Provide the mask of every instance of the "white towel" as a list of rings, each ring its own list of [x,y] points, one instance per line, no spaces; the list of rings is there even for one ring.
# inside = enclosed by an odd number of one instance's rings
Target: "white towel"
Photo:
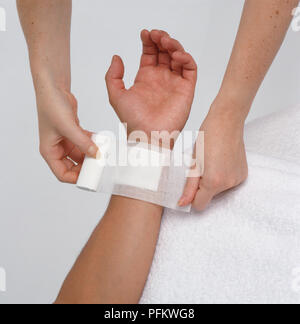
[[[247,125],[245,137],[247,151],[259,153],[265,156],[272,157],[295,162],[300,164],[300,105],[290,109],[282,110],[282,111],[257,120]]]
[[[249,170],[249,178],[245,184],[217,197],[206,211],[202,213],[193,212],[189,215],[166,209],[163,219],[160,236],[155,257],[141,303],[211,303],[250,304],[254,303],[281,304],[300,304],[300,156],[300,135],[299,131],[300,109],[296,108],[250,123],[246,139],[249,150],[259,152],[248,154]]]

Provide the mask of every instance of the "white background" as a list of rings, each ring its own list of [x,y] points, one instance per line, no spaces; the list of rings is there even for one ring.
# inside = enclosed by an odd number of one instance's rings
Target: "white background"
[[[0,303],[49,303],[54,300],[64,278],[94,227],[103,214],[108,200],[107,196],[82,192],[71,186],[58,183],[38,153],[38,134],[34,95],[25,42],[18,20],[14,0],[0,0],[0,7],[5,7],[7,14],[7,32],[0,32],[0,190],[0,266],[7,270],[7,293],[0,293]],[[243,0],[150,0],[106,0],[75,0],[73,11],[72,42],[73,91],[79,100],[80,118],[83,126],[94,131],[105,129],[112,130],[117,129],[117,120],[107,100],[104,76],[113,54],[121,54],[126,65],[126,84],[133,81],[139,62],[140,49],[139,32],[144,28],[164,29],[183,43],[186,49],[192,53],[199,65],[199,80],[192,115],[187,125],[187,129],[198,129],[220,85],[231,50],[237,29],[243,4]],[[300,103],[300,34],[290,30],[283,47],[258,95],[249,118],[251,119]]]

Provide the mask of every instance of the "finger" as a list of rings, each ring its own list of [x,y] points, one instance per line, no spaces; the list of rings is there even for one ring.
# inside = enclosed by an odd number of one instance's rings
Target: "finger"
[[[172,38],[168,37],[163,37],[161,41],[162,45],[168,52],[171,58],[171,70],[181,75],[182,75],[182,64],[181,64],[174,60],[172,56],[174,52],[180,51],[181,52],[185,52],[183,47],[180,42]]]
[[[72,167],[75,166],[74,162],[72,161],[68,158],[63,158],[62,160],[65,165],[69,171],[72,170]]]
[[[106,75],[106,81],[109,97],[112,104],[113,106],[125,89],[125,85],[123,80],[125,68],[124,69],[124,64],[121,58],[120,57],[115,55],[112,60],[111,65]]]
[[[157,46],[159,51],[158,56],[158,65],[169,68],[171,68],[171,58],[168,51],[163,47],[161,42],[162,38],[167,37],[169,37],[169,34],[164,31],[156,30],[152,30],[150,35],[152,40],[156,45]]]
[[[70,172],[71,171],[77,173],[77,175],[79,175],[82,165],[76,165],[73,161],[68,158],[64,158],[63,161],[66,166]]]
[[[92,140],[88,133],[81,128],[81,127],[76,124],[71,124],[67,123],[60,129],[60,133],[71,142],[76,146],[77,146],[81,153],[82,153],[92,158],[96,158],[98,157],[100,153],[98,147]]]
[[[199,189],[196,194],[195,198],[193,202],[193,208],[197,210],[197,211],[201,211],[205,210],[213,198],[216,194],[213,190],[208,189],[201,185],[201,180]]]
[[[63,140],[61,143],[61,144],[63,148],[63,153],[64,153],[63,157],[67,157],[71,151],[75,148],[75,145],[71,142],[68,140]]]
[[[172,56],[173,60],[178,63],[181,67],[182,73],[183,78],[193,82],[196,82],[197,78],[197,65],[195,61],[191,55],[185,52],[177,51],[172,54]]]
[[[141,33],[141,38],[143,45],[143,53],[141,59],[140,67],[155,66],[157,66],[158,62],[158,55],[159,51],[158,48],[151,38],[150,33],[148,30],[143,30]]]
[[[185,51],[184,48],[179,41],[175,40],[174,38],[168,37],[162,37],[161,41],[161,45],[163,49],[168,51],[171,54],[177,51],[181,51],[183,52]]]
[[[61,160],[53,160],[47,161],[48,164],[50,168],[59,181],[66,183],[74,184],[77,182],[78,176],[79,175],[78,171],[74,171],[72,168],[74,167],[69,163],[71,163],[74,165],[70,160],[66,161],[68,159],[65,159]]]
[[[68,157],[73,161],[78,164],[80,164],[83,162],[84,158],[84,154],[71,142],[67,140],[66,141],[62,141],[61,144],[63,148],[63,153],[64,151],[63,157]],[[84,131],[84,133],[91,137],[91,133],[87,131]]]
[[[78,177],[81,171],[82,165],[83,164],[77,164],[79,165],[75,165],[72,167],[72,171],[78,174]]]
[[[178,203],[178,206],[183,207],[188,205],[192,203],[194,199],[199,188],[199,186],[200,178],[196,178],[194,177],[192,178],[188,178],[188,179],[185,186],[183,194]]]
[[[84,154],[82,154],[82,153],[77,147],[73,147],[75,148],[68,154],[68,157],[72,159],[72,161],[73,161],[78,164],[82,164],[84,159]]]

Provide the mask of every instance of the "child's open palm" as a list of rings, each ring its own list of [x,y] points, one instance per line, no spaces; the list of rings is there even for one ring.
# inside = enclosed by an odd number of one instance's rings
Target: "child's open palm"
[[[151,32],[145,30],[141,32],[141,37],[143,44],[143,52],[140,67],[134,84],[130,89],[126,89],[123,81],[124,73],[124,65],[120,57],[114,56],[112,63],[107,73],[106,78],[107,85],[110,101],[121,121],[128,124],[128,132],[137,131],[144,131],[148,135],[153,131],[166,131],[170,132],[182,130],[189,116],[194,96],[195,87],[197,79],[197,66],[191,55],[185,52],[181,44],[176,40],[171,38],[166,32],[155,30]]]

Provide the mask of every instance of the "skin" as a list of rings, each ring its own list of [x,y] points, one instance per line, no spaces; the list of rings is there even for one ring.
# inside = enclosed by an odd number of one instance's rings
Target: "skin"
[[[120,57],[115,56],[106,77],[110,100],[111,104],[115,109],[121,121],[127,123],[129,133],[136,131],[143,130],[150,136],[151,130],[172,132],[181,129],[182,125],[186,123],[190,113],[190,109],[194,98],[194,90],[197,77],[196,71],[197,67],[190,54],[186,53],[180,43],[170,37],[167,33],[156,30],[151,31],[144,30],[141,34],[143,44],[144,54],[141,59],[140,68],[135,80],[134,84],[129,90],[125,89],[123,80],[124,72],[124,66]]]
[[[21,21],[28,44],[32,74],[36,92],[40,129],[41,153],[58,179],[64,182],[76,183],[84,153],[88,153],[90,146],[94,145],[90,140],[89,133],[80,128],[77,113],[77,102],[70,90],[70,32],[71,0],[22,0],[17,2]],[[105,214],[65,281],[56,302],[62,304],[137,303],[143,290],[153,258],[163,211],[161,207],[132,199],[113,196]],[[131,89],[126,90],[122,80],[124,69],[121,59],[115,55],[106,77],[107,85],[111,103],[121,120],[127,122],[130,130],[138,129],[148,133],[156,129],[160,111],[164,114],[158,130],[165,129],[181,131],[189,115],[197,77],[197,67],[191,56],[185,52],[181,44],[168,36],[165,31],[142,31],[143,52],[140,66],[135,83]],[[134,106],[135,115],[131,110]],[[67,158],[72,158],[75,164]]]
[[[97,227],[64,283],[56,302],[58,304],[118,304],[137,303],[141,297],[151,266],[159,233],[163,208],[144,202],[126,198],[113,196],[103,219]],[[197,77],[197,66],[190,54],[185,52],[181,44],[162,31],[150,31],[144,30],[141,34],[143,45],[143,52],[140,66],[135,83],[129,90],[125,90],[123,81],[124,67],[120,58],[115,55],[106,77],[107,87],[113,108],[123,121],[127,121],[129,130],[141,130],[147,133],[157,129],[158,110],[162,112],[160,119],[161,127],[165,127],[171,131],[181,131],[185,125],[191,108]]]
[[[184,192],[179,202],[180,207],[193,203],[194,208],[200,211],[205,209],[214,196],[245,181],[248,175],[248,169],[243,137],[245,121],[257,92],[283,41],[292,17],[291,12],[298,4],[299,0],[266,0],[262,1],[246,0],[242,18],[235,44],[221,88],[209,111],[207,117],[200,128],[205,132],[205,169],[202,177],[189,179]],[[63,182],[76,183],[82,163],[84,153],[95,158],[97,149],[90,139],[90,133],[80,128],[77,113],[77,102],[70,90],[70,42],[71,0],[19,0],[17,2],[21,21],[28,44],[32,73],[36,91],[40,131],[40,152],[58,179]],[[116,57],[116,65],[122,75],[122,62]],[[137,86],[134,91],[130,91],[131,98],[139,91]],[[124,117],[117,111],[121,120],[125,121]],[[142,75],[138,79],[138,83],[142,83]],[[160,74],[164,78],[168,74]],[[164,58],[165,53],[159,55]],[[142,96],[137,96],[139,101]]]
[[[72,0],[49,0],[45,1],[33,0],[18,0],[17,5],[20,18],[28,46],[32,75],[35,88],[39,122],[40,152],[54,174],[60,181],[74,184],[77,180],[85,154],[91,157],[96,157],[99,149],[90,139],[91,133],[81,128],[77,114],[77,100],[71,92],[70,43],[70,31]]]
[[[55,304],[134,304],[138,303],[144,288],[152,262],[159,233],[162,213],[163,211],[161,207],[140,201],[114,196],[111,200],[107,210],[101,221],[95,230],[66,279],[63,285]]]
[[[203,210],[215,195],[244,181],[247,176],[247,164],[243,138],[244,123],[258,89],[273,60],[283,40],[291,19],[291,11],[299,2],[294,0],[246,0],[243,16],[235,45],[222,86],[201,128],[206,132],[205,172],[202,178],[191,179],[179,204],[183,205],[193,202],[196,209]],[[95,158],[98,150],[91,141],[89,132],[83,130],[79,125],[76,98],[71,94],[70,57],[70,48],[69,44],[71,12],[71,0],[17,0],[21,21],[28,44],[32,73],[36,92],[40,129],[41,153],[58,179],[64,182],[76,183],[84,152]],[[137,302],[144,286],[152,260],[158,234],[162,211],[158,206],[119,197],[113,197],[106,213],[66,280],[56,303],[124,303]],[[193,84],[196,71],[180,46],[174,51],[168,48],[170,40],[163,40],[166,34],[159,36],[156,30],[152,33],[145,31],[143,36],[144,50],[140,72],[133,89],[125,90],[122,80],[123,66],[120,57],[115,57],[106,78],[111,102],[121,120],[129,122],[129,130],[144,129],[148,134],[152,129],[149,125],[170,130],[182,128],[176,123],[182,118],[182,127],[186,120],[194,94]],[[160,111],[166,120],[164,125],[157,123]],[[174,115],[179,112],[182,116],[174,121]],[[180,79],[178,64],[181,65],[182,74]],[[155,92],[162,87],[161,97]],[[135,114],[131,114],[130,108],[134,105]],[[173,102],[171,96],[176,96],[177,100]],[[167,123],[167,116],[173,122]],[[77,163],[70,162],[69,157]],[[171,109],[168,116],[168,105]],[[145,123],[143,117],[150,123]],[[161,77],[165,82],[161,83]]]
[[[242,17],[234,48],[228,66],[220,91],[215,99],[205,120],[200,129],[205,132],[205,166],[203,175],[199,178],[192,178],[188,180],[183,195],[179,201],[179,205],[183,206],[193,203],[193,207],[199,211],[203,211],[215,196],[244,182],[248,175],[248,168],[244,142],[244,124],[258,90],[276,55],[279,50],[284,39],[292,18],[292,9],[298,6],[299,0],[266,0],[262,1],[252,0],[246,0]]]

